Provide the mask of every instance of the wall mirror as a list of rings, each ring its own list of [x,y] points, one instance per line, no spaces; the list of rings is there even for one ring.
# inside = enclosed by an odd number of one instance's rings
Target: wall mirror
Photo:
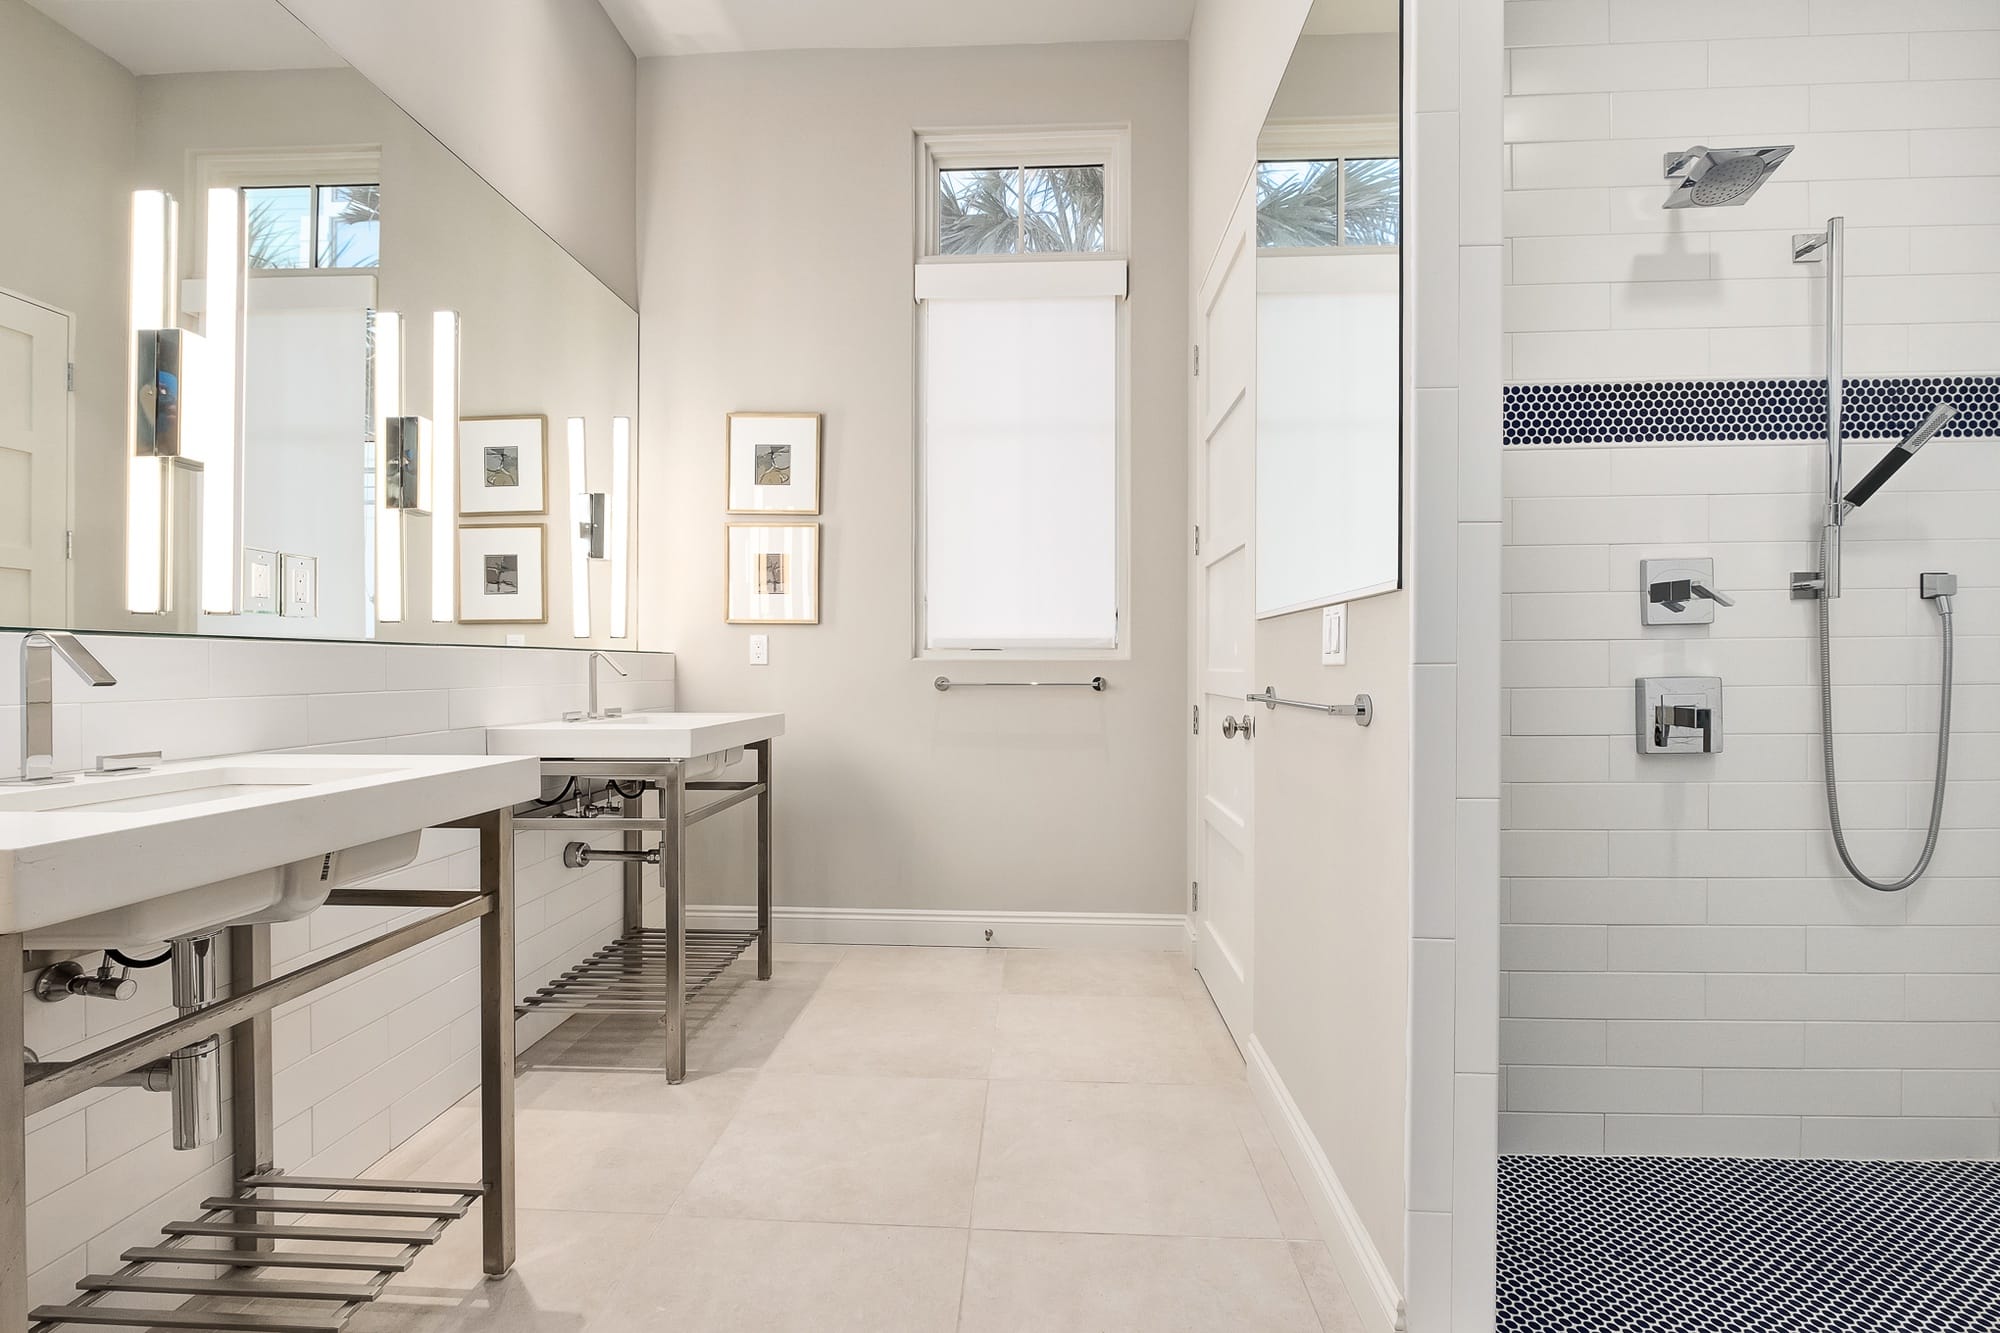
[[[1257,175],[1257,614],[1268,617],[1393,590],[1401,585],[1401,285],[1400,41],[1398,0],[1316,0],[1259,136]]]
[[[274,0],[0,0],[0,128],[11,203],[0,214],[0,625],[110,631],[563,646],[631,641],[638,315]]]

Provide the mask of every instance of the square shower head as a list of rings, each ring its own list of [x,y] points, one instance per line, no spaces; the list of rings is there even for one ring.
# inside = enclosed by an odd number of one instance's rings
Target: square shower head
[[[1670,209],[1719,206],[1739,206],[1746,202],[1794,150],[1791,145],[1736,149],[1712,149],[1698,145],[1682,153],[1667,153],[1663,159],[1665,178],[1677,181],[1663,207]]]

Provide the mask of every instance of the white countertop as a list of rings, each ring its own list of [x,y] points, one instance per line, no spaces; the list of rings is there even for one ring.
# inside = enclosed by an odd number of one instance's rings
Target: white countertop
[[[661,711],[631,713],[616,718],[571,722],[560,721],[493,727],[486,730],[489,755],[527,755],[551,759],[580,759],[685,760],[711,755],[783,735],[785,726],[784,714],[767,712],[706,713]]]
[[[140,774],[88,777],[50,786],[0,786],[0,935],[47,927],[517,804],[540,795],[539,768],[532,760],[459,755],[259,754],[176,762]]]

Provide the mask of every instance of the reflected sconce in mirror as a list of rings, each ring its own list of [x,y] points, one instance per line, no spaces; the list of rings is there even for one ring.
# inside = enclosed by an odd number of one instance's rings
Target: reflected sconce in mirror
[[[433,420],[429,450],[429,508],[432,514],[431,619],[435,624],[454,621],[457,581],[456,487],[460,408],[460,318],[455,311],[437,311],[433,318]]]
[[[602,556],[604,524],[603,495],[588,492],[586,423],[583,417],[571,417],[567,423],[567,459],[570,496],[572,609],[572,631],[575,638],[589,638],[591,633],[589,582],[589,559]]]
[[[402,513],[430,514],[432,505],[432,471],[427,465],[433,450],[433,424],[425,417],[405,415],[387,419],[386,472],[384,506]]]
[[[611,564],[611,612],[610,635],[614,640],[628,638],[629,563],[629,532],[631,493],[631,420],[626,417],[617,417],[613,419],[612,453],[612,476],[608,529],[609,557]]]
[[[201,601],[205,614],[236,614],[241,608],[239,570],[243,541],[243,481],[244,356],[247,297],[246,208],[241,190],[218,187],[207,192],[204,332],[197,373],[187,382],[187,451],[202,464]]]
[[[403,511],[391,503],[391,421],[402,416],[402,320],[395,311],[372,311],[369,317],[370,351],[369,367],[370,423],[375,445],[375,617],[378,623],[398,623],[404,619]]]
[[[171,606],[166,555],[168,472],[179,454],[181,334],[175,297],[178,209],[172,197],[160,191],[137,191],[132,197],[129,323],[133,352],[129,382],[134,390],[128,420],[131,450],[128,462],[126,532],[126,606],[136,614],[161,614]]]

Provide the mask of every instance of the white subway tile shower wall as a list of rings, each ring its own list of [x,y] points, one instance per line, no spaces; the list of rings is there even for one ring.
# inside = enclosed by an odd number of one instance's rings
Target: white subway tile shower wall
[[[1514,383],[1823,374],[1823,267],[1790,262],[1790,236],[1844,214],[1849,238],[1849,375],[1933,374],[2000,371],[2000,9],[1989,3],[1912,3],[1908,0],[1747,0],[1661,5],[1645,0],[1509,0],[1506,193],[1508,366]],[[1664,211],[1661,155],[1698,143],[1726,147],[1791,143],[1797,150],[1747,206]]]
[[[1878,874],[1914,858],[1928,814],[1940,661],[1936,613],[1916,595],[1921,571],[1959,572],[1957,687],[1948,824],[1931,877],[1903,895],[1877,894],[1843,876],[1827,833],[1820,761],[1815,606],[1788,599],[1788,572],[1812,566],[1822,449],[1811,444],[1509,448],[1502,463],[1510,514],[1502,569],[1507,607],[1502,1061],[1508,1072],[1502,1149],[1531,1152],[1994,1156],[2000,1147],[2000,590],[2000,441],[1938,440],[1852,521],[1844,566],[1848,592],[1833,606],[1843,808],[1855,853]],[[1634,743],[1634,677],[1709,673],[1725,678],[1727,749],[1711,757],[1640,757]],[[1737,600],[1708,627],[1642,629],[1638,577],[1642,557],[1712,555],[1718,586]],[[1878,443],[1853,448],[1855,476],[1883,451]]]
[[[78,767],[105,751],[162,749],[170,759],[254,749],[483,753],[485,724],[545,719],[586,704],[584,656],[567,651],[96,636],[84,639],[121,683],[90,691],[64,673],[58,679],[58,763]],[[278,1011],[274,1024],[277,1160],[290,1170],[335,1175],[355,1172],[385,1155],[476,1084],[478,1039],[476,934],[470,927]],[[170,1148],[167,1098],[133,1090],[98,1090],[33,1117],[28,1140],[31,1297],[36,1303],[64,1300],[84,1273],[113,1271],[121,1250],[156,1238],[159,1226],[228,1184],[228,1140],[188,1153]],[[553,976],[616,932],[622,879],[615,865],[568,871],[556,836],[526,831],[516,839],[518,971],[524,989]],[[165,968],[138,973],[140,996],[124,1004],[84,1000],[28,1005],[27,1042],[45,1059],[68,1060],[172,1016]],[[418,914],[371,909],[328,909],[272,929],[275,964],[282,971],[356,944]],[[382,882],[427,887],[476,887],[475,834],[431,831],[416,863]],[[674,705],[674,660],[667,654],[618,653],[629,679],[606,674],[605,701],[633,709]],[[18,772],[19,708],[0,705],[0,777]],[[19,634],[0,634],[0,700],[18,700]],[[522,1023],[523,1045],[543,1034],[546,1019]]]

